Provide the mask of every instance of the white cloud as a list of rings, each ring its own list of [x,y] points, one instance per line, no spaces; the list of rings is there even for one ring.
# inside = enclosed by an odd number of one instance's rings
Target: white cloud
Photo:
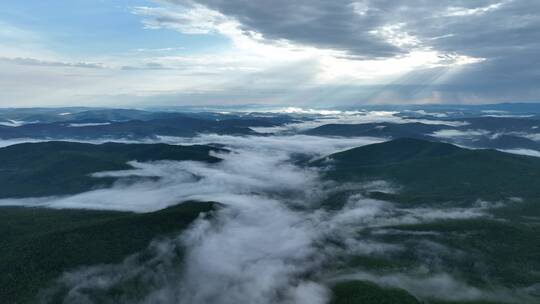
[[[151,7],[141,6],[133,8],[132,13],[145,17],[143,21],[144,26],[149,29],[156,29],[167,28],[188,34],[206,34],[218,31],[220,26],[224,26],[224,23],[228,22],[227,18],[218,12],[210,10],[203,6],[195,4],[190,8],[181,7],[177,7],[177,10],[172,10],[168,7]]]
[[[68,127],[83,127],[96,126],[100,126],[112,124],[109,122],[105,122],[103,123],[72,123],[68,124]]]
[[[519,148],[515,148],[517,149],[498,149],[503,152],[521,155],[537,157],[540,157],[540,151],[529,149]]]
[[[17,120],[13,120],[9,119],[11,120],[1,121],[0,120],[0,125],[5,126],[12,127],[16,127],[24,125],[33,122],[29,122]]]
[[[468,138],[480,136],[485,136],[490,134],[490,132],[486,130],[463,130],[447,129],[443,129],[445,130],[440,130],[436,131],[429,135],[436,137],[445,139],[449,139],[459,137],[466,137]]]
[[[88,68],[99,69],[106,67],[98,63],[82,62],[66,62],[49,60],[45,60],[33,58],[25,57],[0,57],[0,61],[21,65],[35,66],[56,67],[79,68]]]
[[[540,133],[527,133],[525,134],[521,133],[520,136],[536,141],[540,141]],[[537,129],[538,127],[534,128],[532,129]]]
[[[380,123],[384,122],[400,124],[401,123],[417,123],[442,125],[456,127],[468,125],[468,123],[463,121],[438,120],[434,119],[425,119],[407,118],[396,115],[400,112],[392,111],[365,111],[367,110],[353,111],[323,110],[297,108],[299,107],[289,107],[281,109],[265,110],[268,112],[293,114],[300,113],[307,115],[311,119],[275,127],[253,127],[252,129],[258,132],[265,133],[286,132],[297,131],[303,131],[321,126],[327,124],[352,124],[375,123]]]
[[[449,7],[444,15],[446,16],[457,17],[463,17],[467,16],[480,15],[493,11],[500,9],[507,1],[502,1],[504,2],[495,3],[487,6],[474,8],[456,7]]]
[[[290,163],[294,153],[307,153],[315,157],[357,145],[371,143],[372,139],[332,139],[320,137],[294,136],[241,137],[214,135],[202,135],[193,139],[164,138],[160,140],[171,143],[223,143],[233,152],[218,154],[224,161],[216,164],[187,161],[180,162],[164,161],[145,163],[131,163],[136,169],[95,173],[94,177],[160,177],[160,179],[126,183],[121,181],[113,187],[60,198],[1,200],[0,205],[48,206],[54,208],[80,208],[126,210],[145,212],[161,209],[185,200],[216,201],[226,205],[211,218],[201,218],[185,233],[172,238],[154,242],[142,257],[134,256],[117,265],[97,265],[68,272],[58,279],[57,285],[43,294],[45,300],[52,294],[66,292],[64,303],[78,303],[90,299],[93,292],[113,289],[124,296],[117,299],[132,303],[176,302],[205,303],[327,303],[329,292],[324,283],[327,279],[320,271],[323,264],[336,258],[354,255],[385,256],[393,252],[404,250],[404,246],[358,235],[362,231],[386,231],[389,227],[437,221],[445,219],[462,219],[486,217],[491,204],[485,203],[469,208],[403,208],[390,202],[369,199],[359,194],[351,196],[343,208],[336,210],[321,209],[319,205],[334,193],[345,190],[356,192],[381,190],[387,192],[399,191],[387,183],[379,182],[362,185],[338,185],[321,180],[317,170],[302,168]],[[135,281],[149,287],[146,293],[136,295],[139,302],[128,296],[134,289],[123,286]],[[418,286],[405,280],[403,287],[416,292]],[[457,281],[458,291],[475,289]],[[426,283],[435,284],[439,279],[427,276]],[[383,276],[372,278],[385,282],[391,280]],[[186,250],[183,258],[177,254],[181,249]]]
[[[383,26],[371,32],[374,35],[381,37],[390,43],[398,47],[417,47],[421,45],[420,40],[416,37],[403,30],[405,24],[401,23],[391,24]]]
[[[370,9],[368,1],[355,1],[357,2],[352,2],[350,5],[355,13],[361,16],[365,16],[369,11]]]
[[[35,139],[29,138],[19,138],[15,139],[1,139],[0,142],[0,148],[1,148],[17,144],[25,143],[38,142],[43,142],[44,140]]]
[[[284,191],[291,195],[305,188],[317,178],[316,173],[298,168],[286,163],[292,153],[305,153],[316,157],[358,146],[379,142],[380,139],[369,138],[337,139],[297,135],[293,136],[261,137],[252,136],[244,137],[206,134],[190,139],[185,138],[163,137],[161,141],[173,144],[193,144],[220,143],[232,148],[237,153],[227,153],[218,155],[225,160],[217,164],[209,164],[194,162],[174,162],[166,161],[150,163],[131,163],[134,168],[130,170],[109,172],[95,174],[96,178],[108,176],[120,177],[133,176],[146,177],[153,176],[162,178],[157,181],[146,181],[133,184],[120,182],[113,188],[96,190],[65,197],[48,197],[30,200],[24,199],[1,199],[0,205],[19,205],[42,206],[54,208],[73,208],[119,210],[141,212],[155,211],[189,199],[214,200],[225,194],[232,193],[239,194],[264,193]]]
[[[218,154],[224,161],[216,164],[187,161],[162,161],[146,163],[133,162],[134,169],[96,173],[94,178],[111,177],[160,177],[160,180],[146,179],[135,182],[119,182],[111,188],[92,191],[65,197],[10,199],[0,200],[0,205],[44,206],[55,208],[79,208],[125,210],[143,212],[158,210],[185,200],[217,201],[225,205],[210,218],[201,218],[186,232],[175,237],[153,242],[141,256],[135,255],[116,265],[98,265],[67,272],[57,280],[56,285],[42,293],[44,303],[56,294],[68,291],[64,296],[65,303],[91,302],[94,291],[114,290],[122,295],[116,303],[145,303],[186,301],[194,304],[201,303],[326,303],[330,295],[326,283],[335,279],[334,274],[319,271],[327,262],[350,256],[365,255],[386,257],[390,254],[406,250],[402,243],[385,243],[376,237],[390,232],[389,227],[452,219],[489,218],[489,210],[501,205],[482,201],[468,208],[403,207],[390,202],[366,198],[359,193],[374,191],[393,193],[400,189],[383,181],[361,184],[336,184],[321,180],[317,170],[303,168],[290,163],[294,153],[305,153],[317,157],[352,147],[380,141],[380,139],[362,138],[343,139],[296,135],[288,136],[249,136],[243,137],[206,134],[191,139],[163,137],[157,141],[175,144],[215,143],[223,144],[233,152]],[[412,274],[374,276],[355,270],[351,278],[362,278],[381,284],[401,287],[423,296],[435,294],[420,290],[418,286],[433,286],[433,290],[454,291],[462,298],[471,299],[485,295],[484,291],[467,285],[443,274],[427,274],[420,278]],[[358,194],[350,196],[343,208],[336,210],[320,209],[321,204],[340,191],[350,191]],[[140,301],[133,300],[133,289],[123,287],[131,283],[138,282],[149,289],[134,296]],[[373,237],[359,236],[362,231],[372,233]],[[434,236],[428,232],[415,237]],[[186,250],[182,258],[176,253]],[[435,295],[447,299],[447,294]]]
[[[269,71],[276,68],[285,69],[294,69],[303,62],[317,68],[313,73],[313,79],[308,81],[298,78],[287,80],[287,85],[293,81],[298,89],[323,85],[347,85],[360,81],[362,85],[379,84],[394,80],[403,74],[419,68],[428,67],[449,67],[475,63],[482,60],[458,54],[443,54],[427,47],[421,47],[421,42],[403,30],[403,24],[383,26],[372,34],[382,36],[394,44],[414,48],[404,56],[385,59],[371,59],[361,60],[347,56],[346,51],[316,48],[298,44],[285,40],[267,40],[259,33],[251,31],[247,32],[237,20],[200,5],[187,5],[165,5],[161,7],[139,7],[134,9],[134,13],[143,17],[143,24],[152,29],[166,28],[173,29],[185,34],[195,34],[216,33],[228,38],[233,46],[216,54],[200,54],[184,56],[156,57],[151,60],[171,68],[181,62],[202,72],[218,73],[231,81],[200,80],[207,87],[226,90],[239,86],[248,79],[265,77],[259,84],[273,83],[275,75],[250,75],[251,73]],[[227,73],[235,71],[234,76]],[[282,72],[278,77],[284,77]]]
[[[205,51],[191,52],[187,48],[181,55],[171,52],[176,48],[165,48],[148,51],[142,48],[138,51],[93,58],[72,58],[68,55],[55,53],[47,49],[47,40],[30,33],[8,26],[0,36],[12,37],[17,36],[28,43],[28,51],[13,51],[27,44],[16,41],[0,49],[0,57],[15,58],[31,58],[35,64],[22,67],[4,63],[0,64],[0,86],[8,88],[0,96],[0,105],[7,105],[15,99],[21,105],[49,105],[68,104],[75,99],[82,103],[98,105],[109,105],[144,104],[151,100],[166,104],[181,101],[187,105],[203,101],[208,104],[224,101],[224,96],[236,99],[231,102],[283,103],[287,102],[312,101],[317,98],[314,93],[324,86],[358,86],[358,101],[376,97],[359,87],[374,86],[390,83],[398,84],[407,73],[420,69],[439,67],[454,69],[460,66],[479,62],[483,59],[452,53],[443,53],[426,46],[420,39],[407,32],[403,23],[383,25],[372,33],[375,37],[382,37],[396,46],[409,49],[404,55],[381,59],[362,59],[352,57],[342,50],[308,46],[281,39],[270,40],[257,32],[249,31],[236,19],[204,6],[190,2],[176,4],[160,1],[153,6],[139,6],[131,8],[131,12],[141,18],[142,26],[149,30],[174,30],[186,35],[219,35],[228,39],[230,44]],[[359,15],[370,13],[369,5],[362,0],[350,5]],[[107,71],[72,71],[70,67],[104,67]],[[232,93],[241,90],[255,95],[241,100]],[[437,81],[445,80],[441,76]],[[284,92],[278,94],[267,92]]]

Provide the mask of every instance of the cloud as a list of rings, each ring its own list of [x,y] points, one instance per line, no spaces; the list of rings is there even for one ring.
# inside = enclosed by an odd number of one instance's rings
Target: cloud
[[[504,2],[500,2],[481,7],[472,8],[458,7],[448,7],[447,12],[444,16],[466,16],[479,15],[483,14],[499,9],[503,6]]]
[[[310,136],[244,137],[208,134],[190,139],[185,138],[163,137],[161,141],[171,144],[193,144],[220,143],[235,149],[237,153],[228,153],[217,155],[225,160],[217,164],[210,164],[186,161],[182,162],[161,161],[150,163],[131,162],[134,169],[122,171],[105,172],[94,174],[95,178],[108,177],[159,177],[159,180],[146,180],[133,184],[129,178],[125,183],[121,178],[114,188],[95,190],[67,197],[48,197],[32,199],[0,199],[0,205],[19,205],[42,206],[54,208],[72,208],[118,210],[140,212],[155,211],[190,199],[207,200],[227,200],[219,197],[228,193],[242,194],[284,192],[291,196],[299,193],[317,178],[317,174],[287,163],[293,153],[303,153],[318,157],[339,150],[343,150],[356,146],[380,142],[380,139],[370,138],[342,139],[320,138]]]
[[[272,178],[273,183],[270,192],[258,193],[261,189],[256,182],[252,184],[251,194],[247,194],[244,190],[232,189],[228,192],[198,195],[200,199],[216,198],[227,206],[217,212],[213,218],[199,220],[185,233],[174,238],[154,242],[146,252],[127,258],[122,264],[93,266],[66,273],[57,280],[56,286],[41,294],[45,302],[59,295],[68,303],[92,302],[94,296],[108,290],[116,290],[121,296],[109,299],[115,303],[171,303],[181,301],[192,303],[312,303],[326,303],[329,297],[329,290],[321,281],[325,281],[320,269],[325,262],[348,255],[382,255],[403,249],[398,245],[388,244],[357,237],[359,230],[448,219],[484,216],[484,213],[420,210],[407,211],[415,217],[392,220],[392,216],[401,212],[387,202],[366,199],[359,196],[352,198],[348,206],[336,212],[311,209],[310,191],[319,192],[315,189],[322,186],[320,181],[304,179],[303,205],[309,209],[299,210],[291,209],[289,200],[297,196],[275,196],[276,188],[287,192],[288,186]],[[149,290],[139,291],[135,297],[129,283],[140,282]],[[341,243],[344,247],[330,245]],[[209,172],[205,179],[214,174]],[[178,255],[182,250],[186,254]]]
[[[359,58],[368,58],[393,57],[406,54],[420,48],[429,49],[437,49],[432,42],[470,33],[462,32],[464,28],[459,28],[460,22],[469,24],[470,20],[455,20],[455,16],[487,14],[506,6],[513,7],[514,3],[494,3],[483,6],[476,6],[468,2],[442,1],[430,3],[413,3],[406,1],[391,2],[387,1],[333,1],[331,4],[325,1],[307,1],[303,0],[287,1],[280,1],[279,5],[254,3],[242,0],[225,1],[217,0],[199,0],[195,1],[179,0],[170,0],[169,3],[177,4],[184,9],[196,11],[203,7],[211,10],[204,15],[211,16],[217,13],[239,23],[241,31],[259,33],[262,37],[270,41],[288,40],[297,44],[313,46],[323,49],[341,50]],[[445,33],[429,36],[421,27],[426,23],[444,23],[451,27],[444,29]],[[517,12],[504,13],[507,18],[515,18]],[[454,49],[449,55],[461,52]],[[435,20],[432,15],[437,15],[441,20]],[[178,24],[182,24],[183,19],[179,18]],[[441,27],[432,30],[442,31]],[[174,9],[174,5],[167,10]]]
[[[503,152],[521,155],[531,156],[536,157],[540,157],[540,151],[529,149],[518,148],[514,149],[498,149]]]
[[[540,133],[529,133],[525,134],[521,133],[523,134],[519,134],[520,136],[536,141],[540,141]],[[538,127],[534,128],[534,129],[538,129],[536,128]]]
[[[69,288],[69,293],[64,296],[63,303],[102,303],[106,304],[129,303],[155,303],[160,300],[160,304],[165,299],[170,300],[175,296],[151,291],[169,286],[179,277],[178,265],[180,257],[176,254],[183,249],[180,242],[175,239],[166,241],[153,241],[143,254],[137,254],[127,258],[120,264],[104,266],[103,265],[88,267],[80,270],[66,273],[60,277],[53,287],[41,291],[38,297],[40,303],[47,303],[54,302],[54,298],[57,294],[62,293],[65,288]],[[113,296],[107,297],[97,297],[89,291],[98,290],[106,290],[115,287],[123,291],[117,298]],[[135,283],[140,285],[135,289],[125,287]],[[146,292],[151,293],[141,299],[141,294]]]
[[[42,142],[44,141],[39,139],[25,138],[19,138],[17,139],[1,139],[0,142],[0,148],[1,148],[17,144],[26,143]]]
[[[263,111],[274,113],[283,113],[292,115],[301,114],[301,117],[309,117],[303,121],[274,127],[252,127],[252,129],[260,133],[289,132],[299,132],[318,127],[327,124],[352,124],[375,123],[381,123],[385,122],[398,124],[405,123],[420,123],[434,125],[443,125],[451,127],[459,127],[468,125],[468,123],[463,121],[449,120],[423,119],[404,117],[397,115],[401,112],[393,111],[377,111],[359,110],[351,111],[329,110],[319,110],[307,108],[293,107],[273,109]]]
[[[68,127],[81,127],[96,126],[100,126],[112,124],[109,122],[104,122],[102,123],[72,123],[68,124]]]
[[[186,139],[170,137],[160,137],[165,141],[169,143],[177,143],[186,142],[194,144],[213,143],[220,143],[233,148],[253,150],[262,153],[275,156],[282,160],[286,159],[292,154],[300,153],[317,157],[321,157],[338,151],[342,151],[351,148],[370,144],[379,143],[387,139],[368,137],[336,138],[302,135],[257,136],[246,136],[242,137],[227,135],[203,134],[191,139]],[[257,143],[255,147],[253,143]]]
[[[102,55],[88,54],[89,58],[74,60],[72,54],[59,54],[52,51],[55,47],[41,36],[4,23],[0,35],[5,44],[0,47],[0,56],[19,63],[0,61],[0,86],[7,88],[0,93],[0,103],[26,105],[68,104],[76,100],[82,103],[99,105],[198,104],[226,103],[321,104],[325,105],[371,103],[476,103],[518,101],[538,101],[540,65],[531,60],[539,51],[540,23],[533,13],[540,8],[538,2],[530,0],[500,1],[363,1],[341,0],[333,1],[293,0],[264,3],[242,0],[167,0],[155,2],[151,5],[130,7],[129,11],[137,16],[146,30],[174,30],[183,35],[193,35],[213,45],[208,49],[200,50],[187,44],[181,53],[168,52],[174,48],[154,48],[157,51]],[[149,50],[153,49],[130,45],[129,50]]]
[[[361,195],[352,195],[343,209],[334,216],[331,222],[332,225],[354,228],[355,230],[372,228],[389,227],[401,225],[408,225],[432,222],[445,219],[466,219],[484,217],[488,217],[486,211],[493,206],[487,204],[475,207],[459,208],[426,208],[422,207],[416,208],[401,208],[389,202],[365,198]]]
[[[352,6],[344,1],[338,1],[330,3],[322,1],[279,1],[272,5],[261,3],[254,3],[247,1],[211,1],[169,1],[189,8],[188,11],[199,11],[201,6],[210,10],[204,15],[211,16],[218,13],[238,23],[238,27],[242,32],[258,34],[263,39],[270,41],[288,40],[298,44],[312,46],[325,49],[334,49],[350,51],[356,55],[366,57],[386,57],[404,53],[399,48],[387,42],[383,39],[378,39],[368,31],[376,26],[377,16],[366,22],[357,14],[359,5]],[[176,24],[184,24],[186,18],[182,17]],[[192,25],[198,23],[190,20]]]
[[[1,200],[2,205],[46,206],[54,208],[83,208],[125,210],[145,212],[161,209],[185,200],[217,201],[225,205],[209,217],[199,218],[187,231],[174,237],[156,240],[143,252],[127,258],[121,263],[113,265],[95,265],[65,272],[52,286],[41,294],[42,303],[48,303],[58,296],[68,303],[175,303],[183,301],[191,303],[326,303],[330,295],[326,282],[334,276],[325,271],[327,265],[351,256],[365,255],[387,258],[406,249],[403,243],[391,243],[381,240],[379,231],[383,232],[398,225],[406,225],[456,219],[487,218],[490,204],[485,203],[465,208],[402,207],[390,202],[366,198],[361,193],[368,191],[396,192],[400,189],[382,181],[365,184],[338,185],[321,179],[319,171],[294,165],[291,160],[297,152],[315,157],[357,145],[370,143],[374,139],[335,139],[305,136],[286,136],[244,137],[213,135],[202,135],[193,139],[161,138],[164,142],[186,144],[208,142],[224,144],[232,152],[218,155],[224,160],[216,164],[187,161],[183,162],[163,161],[144,163],[133,162],[134,169],[95,173],[94,178],[117,177],[121,180],[113,187],[60,198]],[[344,191],[353,193],[342,208],[321,208],[321,204],[333,204],[332,195]],[[409,284],[405,276],[402,283],[405,288],[415,291],[421,283]],[[477,289],[456,281],[457,291]],[[439,278],[427,276],[426,281],[434,286]],[[377,283],[394,282],[383,275]],[[134,291],[133,283],[144,287]],[[122,177],[130,177],[129,181],[122,181]],[[143,179],[133,181],[134,175]],[[157,180],[144,177],[160,177]]]
[[[435,101],[432,95],[420,96],[416,93],[409,97],[401,92],[396,92],[396,96],[387,95],[403,88],[403,80],[410,81],[409,73],[417,71],[431,74],[433,69],[452,70],[482,62],[483,58],[465,55],[458,51],[442,52],[411,31],[407,20],[392,22],[386,16],[391,12],[400,17],[404,12],[394,12],[395,6],[379,7],[372,3],[337,1],[332,3],[295,1],[270,6],[242,1],[164,1],[153,7],[136,7],[132,12],[141,17],[144,26],[150,29],[173,29],[184,34],[199,35],[220,35],[229,39],[232,45],[209,61],[205,60],[208,54],[198,54],[173,58],[152,58],[152,62],[161,65],[163,69],[177,69],[178,61],[204,71],[205,75],[226,75],[215,79],[200,79],[205,85],[193,91],[178,88],[164,92],[156,92],[147,99],[169,104],[173,100],[188,100],[192,103],[208,102],[212,100],[244,102],[277,103],[301,102],[312,103],[322,102],[343,103],[374,102],[418,102]],[[438,96],[447,100],[449,96],[439,91],[448,89],[428,83],[409,83],[405,89],[417,92],[419,87],[440,92]],[[391,47],[396,53],[378,52],[380,46]],[[354,11],[363,6],[368,6],[363,16]],[[131,70],[147,68],[140,65],[125,65]],[[397,7],[408,13],[415,12],[402,5]],[[191,69],[185,70],[196,76]]]
[[[127,71],[146,70],[170,70],[174,68],[172,67],[167,67],[160,63],[150,62],[147,63],[141,66],[122,66],[121,69]]]
[[[0,124],[1,126],[16,127],[31,123],[33,123],[34,122],[29,122],[17,120],[7,119],[9,120],[1,121],[0,120]]]
[[[143,22],[146,28],[150,29],[169,28],[187,34],[207,34],[216,31],[219,26],[227,21],[227,18],[218,12],[209,9],[200,5],[192,5],[192,6],[176,12],[164,7],[151,7],[141,6],[133,8],[132,12],[137,15],[141,15],[146,17]]]
[[[111,300],[117,303],[154,303],[158,301],[165,303],[184,301],[194,303],[325,303],[329,297],[329,292],[317,274],[319,269],[326,259],[333,259],[345,254],[359,254],[382,255],[402,248],[398,246],[354,238],[359,229],[373,228],[373,205],[381,204],[389,208],[390,204],[356,197],[354,206],[349,206],[335,214],[331,212],[292,211],[283,200],[270,199],[265,195],[237,195],[230,194],[219,197],[228,207],[218,211],[214,218],[198,220],[189,231],[173,239],[155,241],[145,253],[128,258],[119,265],[93,266],[64,274],[57,282],[56,286],[43,294],[44,299],[65,293],[65,303],[78,303],[104,291],[113,289],[121,292],[122,297]],[[135,281],[144,283],[150,290],[135,299],[129,296],[134,292],[124,284]],[[328,239],[345,244],[344,248],[333,247],[327,243]],[[356,214],[345,221],[342,217],[352,212]],[[176,252],[185,250],[184,261]],[[375,210],[383,221],[384,214]],[[430,220],[445,218],[442,214]]]
[[[122,265],[110,266],[98,266],[65,275],[58,282],[60,289],[67,287],[69,292],[65,299],[74,303],[90,298],[93,291],[118,287],[131,277],[141,275],[152,283],[152,289],[140,303],[152,303],[156,301],[174,302],[178,299],[192,303],[293,303],[316,299],[316,303],[324,303],[327,293],[326,288],[312,281],[302,278],[310,267],[310,258],[318,253],[313,244],[317,230],[312,227],[313,223],[305,218],[305,213],[291,210],[280,198],[285,195],[290,202],[306,204],[318,191],[304,193],[304,189],[314,189],[317,178],[317,173],[288,164],[288,154],[281,149],[268,153],[252,137],[250,147],[241,148],[243,139],[239,141],[232,153],[221,155],[226,158],[217,166],[194,162],[163,162],[144,164],[134,164],[138,169],[97,174],[96,177],[111,176],[162,176],[161,182],[151,184],[139,183],[130,187],[118,187],[94,198],[95,193],[85,197],[71,197],[71,207],[87,207],[88,198],[95,202],[102,201],[105,209],[113,200],[137,210],[135,201],[144,202],[147,210],[164,208],[156,202],[193,199],[218,201],[228,206],[217,213],[214,219],[200,220],[184,235],[154,246],[166,252],[151,250],[152,257],[148,263],[132,265],[135,258],[128,259]],[[152,271],[154,261],[162,261],[161,265],[170,265],[170,259],[176,258],[174,248],[186,248],[184,268],[179,270],[175,265]]]
[[[534,101],[538,92],[534,84],[538,79],[539,65],[527,63],[529,58],[538,52],[538,36],[540,25],[530,13],[538,4],[533,1],[483,1],[479,3],[447,1],[427,2],[393,1],[333,1],[331,5],[325,1],[283,1],[281,5],[253,3],[241,0],[227,1],[211,0],[189,1],[168,1],[185,7],[197,3],[238,23],[239,35],[245,32],[261,34],[262,42],[275,43],[284,40],[296,45],[345,52],[321,60],[326,72],[321,75],[320,79],[346,81],[354,87],[359,100],[366,102],[475,102],[519,100]],[[374,81],[383,88],[371,87],[375,94],[364,94],[365,89],[354,80],[361,80],[363,74],[378,75],[377,71],[390,71],[400,69]],[[420,73],[430,76],[415,83],[409,83]],[[367,60],[385,56],[385,60]],[[509,76],[501,79],[501,73]],[[349,99],[341,102],[355,102]],[[371,69],[372,65],[379,68]]]
[[[486,130],[462,130],[448,129],[444,129],[442,130],[438,130],[429,135],[436,137],[445,139],[460,138],[471,138],[481,136],[485,136],[490,134],[490,132]]]
[[[280,203],[255,196],[244,202],[239,197],[235,198],[236,202],[240,201],[243,206],[241,210],[234,210],[228,218],[236,218],[232,221],[226,220],[216,227],[205,225],[203,230],[197,228],[186,235],[186,243],[188,248],[186,268],[182,288],[182,298],[192,303],[237,303],[241,302],[256,303],[287,303],[287,297],[292,294],[303,303],[310,298],[317,298],[317,303],[325,303],[325,298],[318,298],[324,288],[314,282],[304,281],[299,278],[316,264],[317,249],[313,244],[316,232],[311,226],[310,221],[306,222],[302,215],[283,208]],[[297,290],[299,286],[316,286],[309,290]],[[281,292],[286,299],[278,300]]]
[[[85,68],[100,69],[105,68],[103,65],[94,63],[78,62],[74,63],[68,62],[54,61],[44,60],[32,58],[26,58],[20,57],[10,58],[0,57],[0,61],[22,65],[36,66],[55,67],[62,67],[81,68]]]

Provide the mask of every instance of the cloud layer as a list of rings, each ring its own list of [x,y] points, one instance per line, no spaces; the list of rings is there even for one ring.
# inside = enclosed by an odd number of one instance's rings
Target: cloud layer
[[[0,31],[0,84],[7,89],[0,93],[0,105],[68,104],[76,100],[80,103],[103,105],[240,104],[253,103],[334,105],[368,103],[478,103],[509,101],[538,101],[540,66],[534,59],[539,50],[540,23],[537,17],[540,6],[535,0],[427,1],[314,0],[258,2],[243,0],[162,0],[123,9],[123,14],[110,19],[136,18],[135,29],[123,29],[129,37],[155,32],[156,36],[174,33],[178,39],[138,41],[126,41],[124,48],[95,53],[86,44],[102,42],[98,40],[83,41],[80,47],[85,50],[67,51],[48,40],[55,32],[46,28],[27,29],[30,25],[4,21],[0,14],[0,24],[5,30]],[[208,43],[206,49],[192,44],[192,40]],[[70,32],[68,38],[79,37],[82,33]],[[22,14],[32,14],[30,5]]]
[[[414,272],[405,272],[400,276],[381,276],[352,268],[345,274],[335,272],[331,266],[351,256],[365,256],[386,258],[409,249],[410,243],[386,241],[379,236],[396,233],[394,226],[426,223],[443,220],[489,218],[490,203],[480,203],[467,207],[404,207],[390,202],[367,198],[362,193],[367,191],[394,192],[400,190],[387,182],[380,181],[364,184],[337,184],[321,179],[319,171],[294,165],[292,161],[298,153],[316,157],[379,140],[370,138],[339,139],[308,136],[287,136],[243,137],[212,135],[203,135],[193,139],[163,138],[166,142],[189,143],[222,143],[232,152],[218,155],[224,160],[220,163],[174,162],[131,163],[136,169],[95,173],[94,177],[160,177],[159,180],[121,181],[110,188],[59,198],[4,200],[0,203],[59,208],[81,208],[126,210],[145,212],[161,209],[185,200],[217,201],[225,205],[209,217],[201,217],[186,232],[171,238],[155,240],[146,251],[127,258],[120,264],[91,266],[66,272],[48,289],[40,293],[42,303],[49,303],[58,295],[67,303],[220,303],[224,304],[243,303],[327,303],[331,296],[329,285],[341,276],[363,279],[383,284],[405,288],[417,296],[434,296],[417,289],[424,284],[445,288],[449,293],[436,296],[446,299],[480,299],[490,293],[460,281],[443,272],[425,272],[423,279],[417,279]],[[417,246],[429,247],[431,254],[448,250],[444,246],[420,239]],[[341,208],[331,195],[345,191],[352,193]],[[428,237],[436,232],[424,231]],[[135,291],[131,286],[144,286]]]

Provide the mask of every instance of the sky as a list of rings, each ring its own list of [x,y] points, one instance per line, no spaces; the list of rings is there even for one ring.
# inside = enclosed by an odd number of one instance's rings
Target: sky
[[[53,106],[125,106],[228,105],[257,104],[329,106],[371,104],[411,104],[434,103],[470,104],[506,102],[540,102],[540,1],[532,0],[287,0],[55,0],[48,1],[34,0],[15,1],[0,0],[0,107]]]

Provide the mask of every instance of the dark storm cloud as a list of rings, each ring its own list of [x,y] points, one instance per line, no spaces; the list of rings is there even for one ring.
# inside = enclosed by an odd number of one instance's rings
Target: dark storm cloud
[[[479,58],[486,58],[484,62],[466,67],[457,75],[448,80],[450,87],[442,88],[442,91],[475,94],[493,98],[502,96],[506,99],[521,100],[534,100],[538,98],[539,91],[537,85],[540,80],[540,62],[535,59],[540,52],[540,1],[515,0],[490,2],[492,4],[500,3],[497,8],[484,12],[454,16],[443,16],[423,18],[413,18],[409,20],[407,27],[415,35],[421,37],[437,50],[449,53],[456,53]]]
[[[413,33],[429,41],[429,44],[439,50],[447,52],[457,52],[471,56],[489,58],[498,58],[532,50],[538,50],[540,34],[540,19],[537,15],[540,11],[540,2],[524,0],[504,1],[489,1],[485,5],[478,7],[476,12],[472,10],[462,10],[460,15],[451,9],[457,5],[450,1],[445,13],[443,9],[425,18],[418,17],[406,20],[407,26]]]
[[[399,56],[414,50],[429,48],[438,51],[442,54],[460,55],[481,59],[485,61],[462,67],[440,83],[418,83],[405,85],[397,83],[389,84],[385,87],[387,95],[400,97],[395,101],[412,101],[416,99],[436,95],[443,101],[457,102],[472,99],[478,100],[492,98],[503,100],[514,100],[531,101],[537,98],[539,91],[536,86],[540,81],[540,61],[534,59],[540,54],[540,1],[530,0],[487,0],[471,1],[383,0],[361,1],[339,0],[332,1],[316,0],[287,0],[265,1],[237,0],[168,0],[177,3],[198,3],[239,21],[245,31],[259,32],[268,40],[285,39],[299,44],[345,51],[352,58],[385,58]],[[416,38],[417,42],[410,44],[391,43],[386,37],[373,33],[387,26],[397,26],[397,31]],[[416,71],[401,78],[416,77],[420,72],[427,82],[445,73],[439,68]]]
[[[513,52],[524,47],[538,47],[540,20],[537,16],[540,11],[540,2],[528,0],[464,1],[388,0],[366,1],[337,0],[333,1],[317,0],[287,0],[265,1],[235,0],[169,0],[178,3],[198,3],[222,13],[239,21],[245,30],[259,32],[269,39],[285,39],[318,47],[345,50],[354,55],[379,57],[392,56],[407,52],[407,49],[393,46],[371,32],[385,25],[402,24],[403,30],[417,37],[427,46],[450,52],[458,52],[473,56],[496,56],[502,51]]]
[[[382,24],[385,17],[383,11],[374,10],[362,16],[355,11],[355,5],[350,1],[299,0],[295,1],[284,0],[268,1],[260,1],[238,0],[233,1],[213,0],[188,1],[182,0],[170,0],[176,3],[191,3],[195,2],[218,11],[227,16],[232,17],[240,22],[243,30],[261,33],[266,39],[273,40],[285,39],[298,43],[317,47],[344,50],[355,56],[365,57],[390,57],[405,53],[406,51],[379,38],[370,32]]]

